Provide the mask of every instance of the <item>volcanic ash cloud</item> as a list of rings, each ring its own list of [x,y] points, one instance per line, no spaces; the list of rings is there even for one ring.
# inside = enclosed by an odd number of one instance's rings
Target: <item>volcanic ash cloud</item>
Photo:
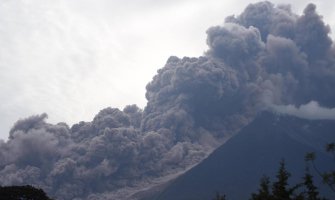
[[[91,122],[80,122],[70,127],[64,123],[50,124],[46,122],[47,114],[33,116],[18,121],[11,130],[8,141],[0,143],[0,185],[16,185],[31,184],[44,188],[49,195],[61,199],[125,199],[137,191],[149,186],[166,176],[178,173],[199,162],[227,138],[251,121],[257,112],[274,107],[279,112],[303,117],[310,114],[308,110],[313,108],[321,110],[318,115],[327,116],[332,115],[335,104],[335,49],[329,36],[330,28],[325,25],[313,4],[308,5],[301,16],[292,12],[289,5],[276,6],[267,1],[248,5],[241,15],[227,17],[224,25],[211,27],[207,31],[207,42],[209,49],[199,58],[185,58],[170,57],[163,68],[159,70],[146,89],[147,105],[143,111],[135,105],[130,105],[121,110],[114,108],[106,108],[100,111]]]

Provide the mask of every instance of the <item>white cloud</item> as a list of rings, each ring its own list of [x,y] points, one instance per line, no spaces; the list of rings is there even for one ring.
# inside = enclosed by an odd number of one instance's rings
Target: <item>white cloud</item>
[[[275,111],[279,113],[284,114],[295,116],[300,118],[316,120],[319,119],[324,119],[335,120],[335,108],[328,108],[322,107],[317,103],[319,102],[312,101],[304,105],[301,105],[297,107],[293,105],[274,105],[270,107]]]

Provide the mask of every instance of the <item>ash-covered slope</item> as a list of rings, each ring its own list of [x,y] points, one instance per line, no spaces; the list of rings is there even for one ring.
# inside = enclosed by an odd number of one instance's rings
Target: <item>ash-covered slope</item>
[[[10,131],[8,142],[0,141],[0,185],[34,185],[42,188],[49,194],[60,199],[126,199],[138,191],[164,181],[198,163],[225,140],[250,122],[259,111],[265,109],[275,109],[282,112],[290,108],[314,101],[313,113],[320,110],[318,117],[323,118],[326,110],[326,117],[335,117],[335,110],[330,108],[335,107],[335,94],[333,88],[335,84],[335,51],[332,40],[329,36],[330,28],[325,25],[313,4],[308,5],[301,15],[293,13],[289,6],[276,6],[267,1],[249,5],[239,16],[227,17],[225,25],[208,28],[207,43],[209,47],[205,54],[197,58],[184,58],[170,57],[165,65],[147,86],[146,98],[148,102],[143,111],[134,105],[125,107],[123,111],[113,108],[107,108],[100,111],[91,122],[80,122],[70,127],[64,123],[54,124],[47,123],[45,114],[34,116],[18,121]]]
[[[235,200],[246,200],[250,198],[252,192],[257,192],[260,179],[263,175],[268,175],[274,180],[281,159],[285,159],[287,165],[287,169],[292,173],[292,183],[297,183],[303,177],[305,166],[304,157],[307,152],[316,152],[317,156],[316,165],[321,169],[334,169],[335,165],[331,156],[325,152],[324,147],[330,141],[335,141],[335,120],[307,120],[289,116],[280,116],[269,112],[265,112],[258,115],[254,121],[244,128],[236,135],[216,150],[206,159],[170,184],[166,189],[152,196],[144,199],[167,200],[194,200],[211,199],[215,196],[216,192],[226,194],[228,199]],[[320,185],[324,195],[334,195],[331,191],[327,190],[327,186],[321,184],[321,180],[317,179],[316,184]]]

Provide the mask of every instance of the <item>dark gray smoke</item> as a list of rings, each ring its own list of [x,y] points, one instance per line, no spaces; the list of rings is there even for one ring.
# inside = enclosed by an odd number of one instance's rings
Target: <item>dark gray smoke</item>
[[[322,118],[333,117],[334,110],[326,110],[335,107],[335,49],[329,36],[330,28],[325,25],[313,4],[308,5],[302,15],[297,15],[286,5],[276,6],[267,1],[248,5],[242,14],[228,17],[223,25],[209,28],[207,42],[209,48],[202,57],[194,58],[184,58],[170,57],[165,65],[147,86],[146,96],[148,103],[143,111],[135,105],[126,106],[123,111],[113,108],[107,108],[100,111],[91,122],[80,122],[70,128],[64,122],[55,125],[45,122],[46,114],[31,117],[17,122],[11,129],[8,142],[0,142],[0,185],[14,185],[31,184],[44,188],[50,195],[62,199],[130,199],[135,192],[151,186],[171,177],[199,162],[226,139],[252,120],[256,113],[264,109],[275,108],[283,113],[288,113],[303,117],[311,107],[298,106],[312,102],[322,108],[319,114]]]

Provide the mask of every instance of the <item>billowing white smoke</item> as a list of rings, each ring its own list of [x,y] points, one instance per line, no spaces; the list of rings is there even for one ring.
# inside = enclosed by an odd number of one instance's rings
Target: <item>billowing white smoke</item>
[[[137,190],[149,186],[162,177],[180,172],[197,163],[204,158],[227,137],[234,133],[252,120],[256,113],[272,104],[275,111],[308,118],[333,119],[334,110],[325,107],[335,107],[335,93],[333,89],[335,82],[335,51],[329,36],[329,27],[324,24],[321,17],[316,13],[314,4],[307,5],[302,16],[292,13],[289,6],[275,6],[267,1],[249,5],[241,15],[227,18],[225,25],[208,28],[207,43],[210,49],[200,58],[184,58],[170,57],[165,65],[147,86],[146,96],[148,103],[143,112],[135,105],[128,106],[123,110],[108,108],[101,110],[91,122],[80,122],[70,127],[63,123],[53,125],[45,122],[46,114],[34,116],[18,121],[11,130],[8,142],[0,142],[0,185],[15,185],[30,184],[39,186],[46,190],[48,194],[59,199],[126,199]],[[279,105],[305,105],[298,108]]]
[[[335,108],[331,108],[321,107],[318,102],[312,101],[304,105],[300,105],[299,107],[292,105],[272,105],[271,108],[275,111],[281,114],[283,114],[292,115],[300,118],[311,119],[311,120],[316,119],[314,120],[320,119],[324,119],[335,120]]]

